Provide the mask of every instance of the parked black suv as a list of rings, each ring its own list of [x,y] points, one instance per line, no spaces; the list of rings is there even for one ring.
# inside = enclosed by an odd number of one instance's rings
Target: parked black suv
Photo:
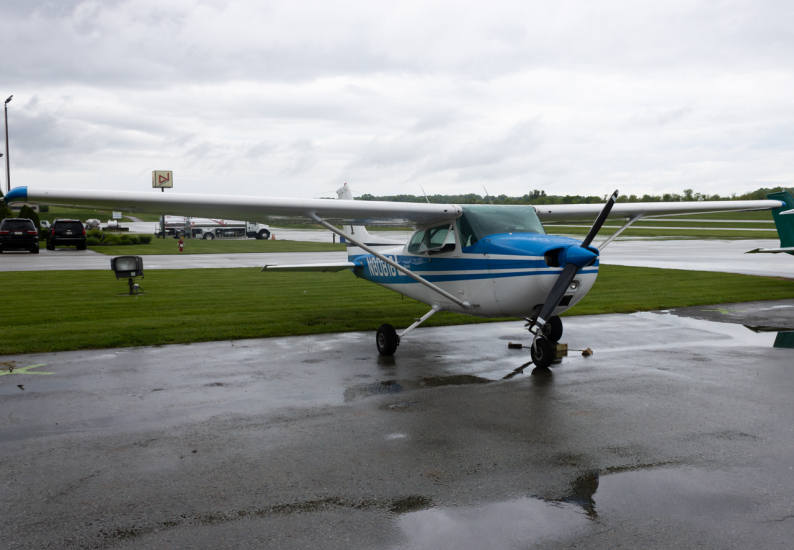
[[[0,253],[9,250],[28,250],[32,253],[39,253],[39,240],[38,231],[33,221],[26,218],[7,218],[0,221]]]
[[[57,219],[52,224],[47,239],[47,250],[54,250],[56,246],[76,246],[78,250],[86,250],[86,231],[81,220],[61,219]]]

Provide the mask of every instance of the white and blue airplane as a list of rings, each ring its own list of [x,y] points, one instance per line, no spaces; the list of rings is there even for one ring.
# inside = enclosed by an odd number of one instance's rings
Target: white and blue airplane
[[[357,276],[429,305],[429,312],[399,333],[388,323],[377,328],[376,343],[380,355],[393,355],[404,337],[438,311],[449,311],[486,318],[523,317],[533,337],[531,356],[537,367],[547,367],[554,360],[554,344],[562,337],[563,325],[558,315],[576,305],[595,284],[599,266],[599,250],[643,216],[746,210],[783,210],[787,203],[781,200],[660,203],[615,203],[619,192],[615,191],[605,204],[524,206],[435,204],[355,201],[346,184],[338,192],[340,200],[275,198],[124,191],[75,190],[19,187],[8,192],[5,201],[88,207],[146,213],[238,219],[264,223],[271,216],[303,216],[339,235],[347,244],[347,262],[300,265],[267,265],[262,271],[351,271]],[[569,237],[547,235],[541,220],[581,219],[589,217],[597,218],[583,242]],[[415,226],[413,236],[404,244],[370,234],[364,226],[381,224]],[[596,248],[591,244],[608,217],[624,219],[624,225]],[[331,223],[343,223],[342,230]]]

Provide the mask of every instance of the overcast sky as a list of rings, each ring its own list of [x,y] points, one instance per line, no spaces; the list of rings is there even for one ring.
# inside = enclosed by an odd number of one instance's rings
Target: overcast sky
[[[699,192],[726,194],[794,182],[794,1],[511,1],[251,1],[146,0],[142,1],[4,0],[0,5],[0,101],[13,94],[9,109],[12,185],[150,190],[152,169],[175,171],[175,191],[242,195],[324,197],[345,181],[358,193],[384,194],[411,193],[479,193],[520,195],[537,188],[552,194],[661,193],[693,188]]]

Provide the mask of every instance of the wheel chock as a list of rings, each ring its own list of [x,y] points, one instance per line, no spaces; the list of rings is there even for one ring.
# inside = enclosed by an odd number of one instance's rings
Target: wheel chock
[[[521,349],[523,348],[523,344],[521,343],[517,343],[509,342],[508,344],[508,348],[511,349]]]
[[[555,359],[559,359],[563,357],[568,357],[568,344],[563,344],[557,343],[555,347]]]

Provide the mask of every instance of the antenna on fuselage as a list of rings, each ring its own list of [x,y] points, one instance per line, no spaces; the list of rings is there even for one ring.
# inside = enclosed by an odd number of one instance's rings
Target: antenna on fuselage
[[[483,188],[486,194],[486,195],[492,206],[493,204],[493,202],[487,190],[483,184]]]
[[[426,194],[426,193],[421,184],[419,184],[424,196],[425,196],[426,200],[428,204],[430,203],[429,199]]]

